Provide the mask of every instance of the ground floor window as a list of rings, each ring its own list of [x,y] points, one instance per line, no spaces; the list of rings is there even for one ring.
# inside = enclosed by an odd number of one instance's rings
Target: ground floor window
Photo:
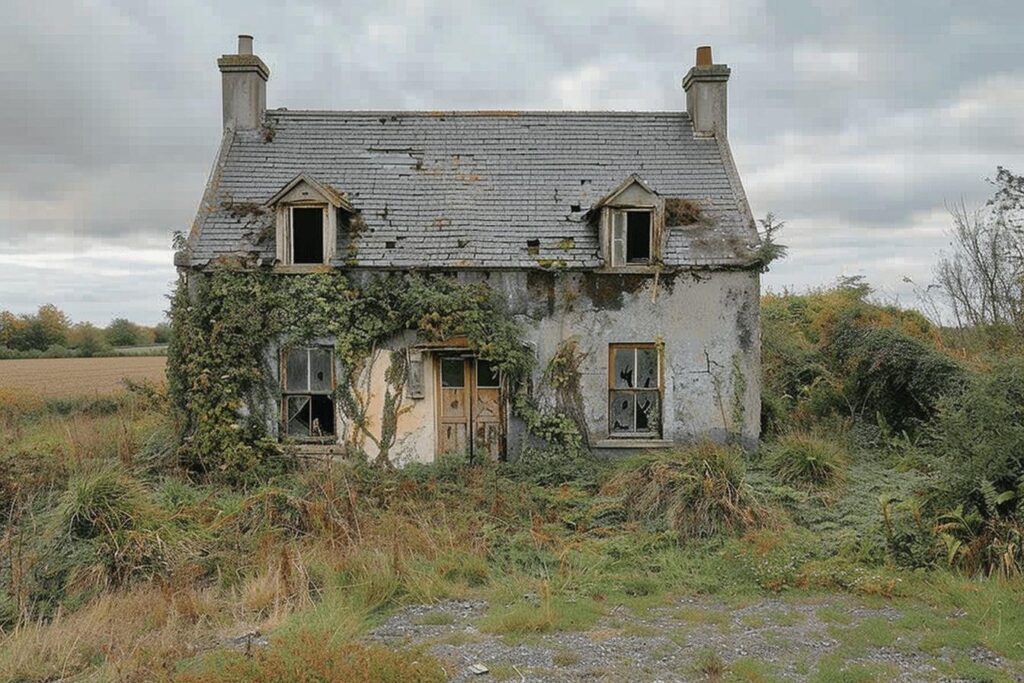
[[[611,436],[630,437],[660,437],[662,420],[661,414],[662,380],[661,361],[658,347],[652,343],[636,344],[612,344],[609,348],[609,432]]]
[[[285,436],[298,439],[317,439],[335,436],[335,412],[334,399],[335,383],[333,349],[326,347],[300,347],[285,351],[282,355],[281,377],[282,385],[282,418]]]

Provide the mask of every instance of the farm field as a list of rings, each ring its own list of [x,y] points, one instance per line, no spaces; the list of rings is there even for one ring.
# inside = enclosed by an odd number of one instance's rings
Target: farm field
[[[115,394],[123,389],[122,380],[126,378],[137,381],[163,382],[165,375],[166,358],[161,356],[134,357],[73,358],[0,360],[0,389],[21,389],[46,398],[64,398]]]

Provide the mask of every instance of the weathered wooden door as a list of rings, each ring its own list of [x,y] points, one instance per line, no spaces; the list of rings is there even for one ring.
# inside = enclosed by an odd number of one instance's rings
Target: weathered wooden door
[[[437,454],[456,453],[467,453],[474,457],[497,459],[504,454],[504,411],[499,374],[491,363],[471,357],[459,356],[442,356],[437,364],[436,384],[438,400],[437,415],[438,429]]]

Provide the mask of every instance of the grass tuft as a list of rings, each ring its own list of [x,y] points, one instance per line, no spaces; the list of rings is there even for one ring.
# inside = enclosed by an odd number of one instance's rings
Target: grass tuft
[[[605,487],[605,494],[618,493],[624,497],[626,508],[631,518],[672,530],[681,539],[707,538],[721,533],[731,533],[755,526],[764,520],[764,512],[745,480],[745,471],[741,457],[735,448],[705,442],[687,448],[647,457],[614,477]]]
[[[768,448],[767,465],[781,483],[800,488],[821,489],[839,487],[845,480],[846,467],[848,458],[842,446],[834,442],[801,432],[794,432],[783,436]]]

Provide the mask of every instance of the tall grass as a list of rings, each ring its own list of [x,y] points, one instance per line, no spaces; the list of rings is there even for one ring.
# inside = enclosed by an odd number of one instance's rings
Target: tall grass
[[[767,447],[766,462],[770,469],[781,483],[797,487],[817,489],[836,487],[844,482],[848,458],[844,447],[834,441],[818,437],[807,432],[792,432],[782,436],[774,443]]]
[[[624,469],[605,486],[604,493],[622,495],[631,518],[672,529],[681,539],[704,538],[719,534],[740,531],[760,523],[766,514],[745,480],[745,470],[741,456],[735,448],[704,442],[691,447],[649,457]]]

